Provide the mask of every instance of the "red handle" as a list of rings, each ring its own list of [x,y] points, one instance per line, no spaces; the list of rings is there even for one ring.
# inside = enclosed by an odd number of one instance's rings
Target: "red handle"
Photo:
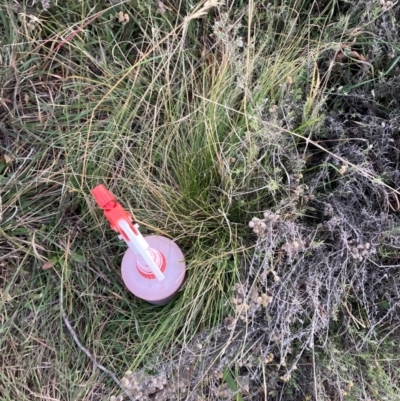
[[[111,226],[111,228],[123,236],[125,240],[130,241],[124,232],[120,227],[118,223],[120,220],[124,220],[128,222],[135,234],[139,234],[137,230],[132,224],[132,216],[127,212],[124,209],[116,200],[115,196],[102,184],[101,184],[93,188],[91,192],[95,199],[99,207],[103,209],[105,216],[109,222]]]

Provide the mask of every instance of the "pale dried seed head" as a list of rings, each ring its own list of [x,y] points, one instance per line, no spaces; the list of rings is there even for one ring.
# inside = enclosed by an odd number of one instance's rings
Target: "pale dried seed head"
[[[212,8],[214,7],[218,7],[216,6],[221,5],[224,3],[217,0],[207,0],[204,5],[203,8],[206,9]]]
[[[130,388],[131,384],[129,379],[125,377],[121,380],[122,387],[123,386],[125,388]]]

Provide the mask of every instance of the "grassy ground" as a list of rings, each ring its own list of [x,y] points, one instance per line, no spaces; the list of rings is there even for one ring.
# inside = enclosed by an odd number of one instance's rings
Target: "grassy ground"
[[[223,4],[179,2],[94,1],[90,0],[42,3],[0,0],[0,186],[0,400],[102,400],[121,393],[121,388],[97,364],[114,373],[126,388],[125,371],[149,374],[138,384],[149,391],[151,378],[167,377],[176,395],[154,391],[153,399],[342,400],[396,400],[399,386],[399,364],[394,337],[398,331],[398,269],[399,151],[399,7],[388,4],[384,10],[377,1],[240,1]],[[103,181],[140,222],[143,233],[158,233],[174,239],[184,251],[189,273],[178,300],[160,309],[143,303],[125,290],[119,271],[123,247],[94,203],[89,190]],[[343,220],[335,229],[320,217],[329,203],[333,216]],[[367,252],[359,261],[353,248],[368,243]],[[182,364],[192,368],[189,379],[179,379]],[[77,339],[90,352],[93,362],[77,344]],[[247,226],[254,216],[255,232]],[[289,309],[297,301],[299,309]]]

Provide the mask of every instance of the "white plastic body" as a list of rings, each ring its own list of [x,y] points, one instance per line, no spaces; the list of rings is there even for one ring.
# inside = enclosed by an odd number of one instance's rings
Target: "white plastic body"
[[[184,280],[186,267],[183,254],[176,243],[165,237],[159,236],[147,236],[143,238],[150,247],[162,253],[166,260],[166,266],[164,272],[164,280],[160,281],[156,278],[149,279],[144,277],[140,272],[138,268],[138,256],[130,247],[126,252],[123,258],[121,269],[123,281],[128,289],[136,296],[150,303],[157,305],[164,305],[174,298],[182,284]]]
[[[130,249],[136,254],[134,255],[140,256],[148,267],[151,269],[152,273],[156,276],[157,280],[162,281],[165,277],[153,259],[148,251],[149,249],[149,245],[141,234],[137,228],[138,234],[135,234],[132,230],[128,222],[124,220],[120,220],[118,223],[121,229],[122,229],[129,239],[129,241],[125,241]]]

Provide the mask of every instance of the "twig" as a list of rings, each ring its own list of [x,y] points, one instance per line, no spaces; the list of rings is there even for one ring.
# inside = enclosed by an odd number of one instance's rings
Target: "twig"
[[[67,317],[66,313],[62,310],[62,316],[65,324],[79,349],[86,354],[87,357],[91,360],[95,367],[102,371],[106,374],[113,379],[113,380],[123,391],[128,397],[132,401],[136,400],[128,394],[126,392],[121,383],[117,377],[116,374],[111,371],[102,365],[98,363],[94,356],[90,353],[88,349],[84,347],[78,338],[76,332],[72,327]]]
[[[93,355],[83,346],[78,338],[76,333],[72,327],[69,321],[65,312],[63,312],[63,320],[75,342],[80,349],[80,350],[84,352],[97,368],[98,368],[104,372],[112,378],[116,383],[116,384],[120,386],[121,384],[115,374],[97,362]]]
[[[312,348],[312,356],[313,374],[314,394],[314,395],[317,400],[318,394],[317,378],[316,369],[315,351],[314,342],[314,323],[312,326],[310,344],[312,344],[311,350]],[[315,317],[315,313],[314,315],[313,322],[314,322]]]

